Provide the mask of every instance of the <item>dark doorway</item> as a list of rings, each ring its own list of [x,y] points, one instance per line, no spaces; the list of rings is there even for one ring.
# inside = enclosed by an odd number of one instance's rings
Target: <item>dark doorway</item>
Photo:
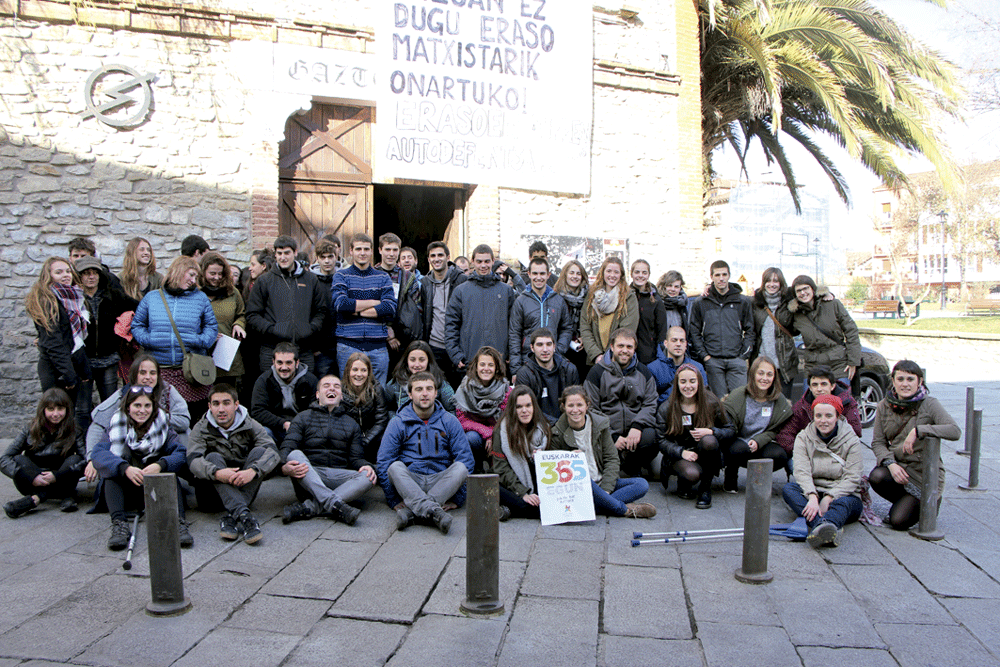
[[[410,246],[417,251],[419,271],[426,272],[426,248],[430,242],[440,240],[448,241],[453,257],[458,253],[453,241],[449,242],[449,227],[456,218],[456,210],[460,211],[464,203],[464,190],[441,187],[406,185],[386,185],[374,184],[373,226],[376,245],[380,234],[393,232],[401,238],[403,247]]]

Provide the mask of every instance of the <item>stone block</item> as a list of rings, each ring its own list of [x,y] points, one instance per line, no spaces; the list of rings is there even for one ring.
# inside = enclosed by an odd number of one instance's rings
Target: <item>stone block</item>
[[[996,600],[965,598],[949,598],[941,600],[941,604],[945,606],[958,621],[962,625],[970,632],[991,652],[996,656],[1000,657],[1000,628],[996,621],[1000,612],[1000,601]]]
[[[528,561],[531,551],[539,525],[537,521],[531,520],[512,520],[502,525],[500,531],[499,554],[501,561]],[[461,557],[466,556],[466,543],[464,539],[456,550],[455,555]]]
[[[60,185],[58,178],[45,176],[25,176],[18,180],[16,187],[19,192],[23,194],[30,194],[40,192],[53,192],[59,190]]]
[[[579,541],[583,540],[588,541],[603,542],[607,534],[607,521],[606,517],[598,515],[595,521],[584,522],[571,524],[564,524],[545,526],[539,526],[538,537],[542,539],[562,539]]]
[[[131,190],[136,194],[161,194],[170,193],[174,187],[169,180],[151,179],[152,180],[136,181]]]
[[[324,615],[330,605],[328,601],[268,595],[260,593],[254,596],[225,622],[223,626],[248,630],[275,632],[291,635],[305,636]]]
[[[283,667],[328,667],[332,665],[382,665],[395,653],[407,631],[407,626],[395,624],[383,624],[357,620],[327,617],[315,625],[309,634],[283,663]]]
[[[61,172],[59,169],[49,164],[32,164],[28,169],[29,173],[41,176],[59,176]]]
[[[605,577],[603,599],[603,631],[610,635],[637,636],[661,639],[692,639],[693,635],[680,571],[672,568],[653,568],[607,565],[605,569]]]
[[[856,566],[840,565],[833,568],[867,615],[873,622],[900,623],[910,622],[920,624],[950,625],[955,622],[943,607],[901,566],[897,564],[888,566]]]
[[[452,558],[422,612],[426,614],[433,614],[463,616],[460,606],[467,596],[467,560],[463,558]],[[499,574],[499,597],[504,606],[504,614],[493,618],[502,620],[510,617],[525,568],[524,563],[511,561],[500,561]]]
[[[603,667],[687,667],[704,664],[703,654],[700,642],[696,640],[668,640],[600,635],[599,651],[597,664]]]
[[[52,208],[58,218],[88,218],[92,216],[92,210],[88,207],[78,205],[74,203],[64,203]]]
[[[432,665],[436,667],[491,667],[496,664],[496,654],[505,628],[504,624],[485,620],[432,615],[419,618],[391,660],[387,663],[387,667],[426,667]]]
[[[19,155],[21,159],[27,162],[49,162],[53,156],[52,152],[47,149],[36,147],[29,147],[20,151]]]
[[[798,650],[803,662],[803,667],[856,667],[860,665],[867,667],[897,667],[897,663],[889,652],[884,650],[845,648],[829,648],[823,647],[801,646]]]
[[[366,565],[378,549],[379,544],[368,542],[337,542],[326,540],[316,540],[305,549],[299,556],[264,587],[263,592],[271,594],[316,599],[336,600]],[[337,566],[330,569],[331,559]]]
[[[170,219],[170,212],[168,209],[156,204],[148,204],[142,212],[142,218],[145,222],[158,223],[168,222]]]
[[[525,578],[521,590],[521,594],[528,595],[599,600],[601,596],[601,566],[603,559],[604,547],[603,543],[562,540],[537,539],[532,550]],[[567,567],[567,563],[572,563],[574,567]]]
[[[838,581],[832,578],[811,580],[776,577],[766,588],[773,600],[783,627],[795,645],[819,645],[833,647],[884,648],[884,644],[872,628],[871,622],[849,591]]]
[[[797,654],[795,648],[783,628],[779,628],[734,624],[698,623],[698,637],[702,643],[706,665],[724,665],[739,666],[766,665],[770,667],[801,667],[802,663]]]
[[[24,250],[16,246],[8,247],[0,250],[0,261],[15,263],[20,262],[24,257]]]
[[[116,181],[125,178],[126,170],[123,166],[112,162],[100,161],[96,161],[92,171],[93,176],[103,181]]]
[[[774,602],[768,594],[765,586],[746,585],[736,580],[733,574],[741,565],[741,556],[737,554],[686,553],[681,553],[681,573],[690,598],[691,610],[698,625],[704,622],[777,626],[780,622]]]
[[[543,646],[554,650],[552,628],[559,628],[558,649],[559,660],[562,664],[571,665],[593,664],[597,655],[598,602],[594,600],[572,600],[521,596],[518,600],[509,624],[509,629],[501,648],[498,667],[513,667],[537,663],[539,654],[548,652]]]
[[[461,536],[457,520],[448,535],[444,536],[429,527],[415,526],[404,532],[395,532],[384,544],[328,612],[331,615],[412,623],[444,569]],[[372,595],[371,590],[380,590],[379,595]]]
[[[965,628],[958,626],[925,626],[908,623],[906,624],[876,624],[875,629],[885,641],[894,658],[902,665],[981,665],[996,664],[997,659],[988,653],[983,647]]]
[[[122,210],[123,207],[119,193],[107,190],[100,190],[91,193],[91,197],[90,202],[92,207],[101,209],[114,210]]]
[[[200,642],[179,660],[172,664],[176,667],[199,667],[219,663],[221,656],[225,656],[223,661],[229,664],[266,665],[279,665],[299,642],[300,637],[257,629],[251,630],[228,627],[223,627],[212,631]]]

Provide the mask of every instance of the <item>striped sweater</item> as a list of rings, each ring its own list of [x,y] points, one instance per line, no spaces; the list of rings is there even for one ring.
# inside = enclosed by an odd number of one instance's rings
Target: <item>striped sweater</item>
[[[386,341],[388,337],[387,324],[393,320],[397,305],[390,276],[383,271],[372,267],[362,270],[352,265],[339,271],[334,275],[331,287],[332,306],[337,318],[336,331],[336,338],[359,341]],[[379,318],[362,317],[356,312],[356,302],[362,300],[377,300],[381,302],[376,308]]]

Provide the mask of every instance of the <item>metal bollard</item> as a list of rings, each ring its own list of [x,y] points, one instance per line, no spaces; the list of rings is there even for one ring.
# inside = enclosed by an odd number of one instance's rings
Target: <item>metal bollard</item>
[[[459,607],[463,613],[479,616],[497,615],[504,612],[504,606],[499,597],[499,493],[498,474],[482,474],[468,476],[466,552],[466,598]]]
[[[179,520],[176,476],[172,473],[146,474],[143,481],[145,498],[147,533],[150,570],[151,601],[146,607],[147,613],[154,616],[171,616],[186,613],[192,606],[190,600],[185,597],[183,589],[183,576],[179,538]]]
[[[946,536],[937,527],[937,517],[941,495],[939,489],[940,440],[936,438],[928,438],[924,440],[923,461],[923,479],[920,502],[920,516],[918,525],[908,531],[915,537],[930,541],[942,540]]]
[[[971,448],[974,411],[975,407],[975,391],[974,387],[967,387],[966,392],[966,412],[964,440],[964,450],[959,450],[956,452],[960,455],[969,456],[971,453]]]
[[[979,486],[979,471],[981,452],[982,418],[982,410],[975,410],[971,429],[970,467],[967,485],[959,485],[960,489],[968,491],[975,491],[982,490]]]
[[[743,583],[754,584],[766,584],[773,580],[773,575],[767,571],[768,559],[770,516],[770,505],[772,488],[773,459],[766,459],[748,461],[742,560],[742,568],[735,570],[735,578]]]

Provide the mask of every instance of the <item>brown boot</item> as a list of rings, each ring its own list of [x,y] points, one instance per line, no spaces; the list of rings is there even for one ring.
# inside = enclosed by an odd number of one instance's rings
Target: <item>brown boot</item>
[[[632,503],[626,505],[627,509],[624,517],[633,518],[653,518],[656,514],[656,509],[652,504],[646,503]]]

